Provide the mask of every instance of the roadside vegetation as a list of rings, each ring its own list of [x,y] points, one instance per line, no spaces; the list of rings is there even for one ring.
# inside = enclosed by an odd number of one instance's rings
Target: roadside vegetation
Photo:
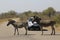
[[[56,22],[59,26],[60,22],[60,12],[55,10],[55,9],[51,7],[47,7],[49,8],[43,10],[42,12],[38,12],[36,11],[34,12],[30,10],[20,13],[15,12],[17,11],[11,10],[9,11],[4,13],[0,13],[0,22],[2,22],[4,20],[11,18],[20,18],[20,21],[25,21],[30,17],[35,15],[40,17],[41,18],[43,19],[41,20],[52,20],[56,21]]]

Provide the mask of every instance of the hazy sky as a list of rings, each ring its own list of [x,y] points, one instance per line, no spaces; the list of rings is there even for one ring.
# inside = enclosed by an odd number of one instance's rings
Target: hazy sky
[[[60,11],[60,0],[0,0],[0,14],[2,12],[6,12],[12,10],[13,10],[17,12],[22,12],[30,10],[35,11],[42,11],[47,8],[49,7],[53,7],[56,11]]]

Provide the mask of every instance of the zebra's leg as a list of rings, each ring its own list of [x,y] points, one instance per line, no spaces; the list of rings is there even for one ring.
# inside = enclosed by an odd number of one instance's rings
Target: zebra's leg
[[[16,33],[16,27],[14,30],[14,36]]]
[[[54,27],[52,26],[51,25],[52,31],[51,35],[53,35]]]
[[[54,29],[54,36],[55,34],[55,27]]]
[[[24,27],[26,31],[25,35],[27,35],[27,31],[28,27],[26,27],[28,26]]]
[[[17,29],[16,27],[17,31],[17,35],[19,35],[18,27]]]
[[[53,33],[55,36],[55,29],[53,25],[53,29],[54,33]]]
[[[55,29],[53,24],[51,27],[52,28],[52,32],[51,35],[54,34],[55,36]]]
[[[42,34],[40,35],[43,35],[43,27],[41,27]]]
[[[42,31],[41,28],[40,24],[39,26],[41,31]]]

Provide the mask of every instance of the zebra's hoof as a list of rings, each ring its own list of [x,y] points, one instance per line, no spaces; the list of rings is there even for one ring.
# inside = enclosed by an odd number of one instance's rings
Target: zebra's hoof
[[[55,34],[54,33],[54,35],[55,35]]]
[[[18,33],[17,35],[19,35]]]
[[[52,32],[51,35],[53,35]]]
[[[27,35],[26,33],[25,35]]]
[[[41,35],[43,35],[42,33]]]
[[[14,34],[15,36],[15,33]]]

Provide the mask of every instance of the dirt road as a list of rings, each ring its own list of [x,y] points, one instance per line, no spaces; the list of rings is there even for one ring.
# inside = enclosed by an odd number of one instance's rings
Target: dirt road
[[[8,26],[6,26],[7,22],[2,22],[4,23],[0,24],[0,40],[60,40],[60,32],[56,32],[56,35],[50,35],[51,31],[44,31],[44,35],[41,35],[41,31],[28,31],[28,35],[24,35],[25,33],[25,29],[23,28],[19,29],[19,34],[20,32],[19,36],[17,35],[13,36],[15,35],[13,35],[14,29],[12,25]]]

